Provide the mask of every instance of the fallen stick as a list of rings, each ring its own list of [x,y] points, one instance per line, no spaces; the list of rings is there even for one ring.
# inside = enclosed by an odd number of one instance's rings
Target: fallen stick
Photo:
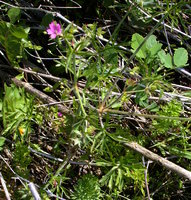
[[[10,195],[7,188],[6,184],[1,172],[0,173],[0,180],[5,193],[6,198],[7,200],[11,200]]]
[[[11,79],[15,84],[15,85],[19,87],[23,87],[26,91],[38,98],[43,102],[48,103],[55,103],[56,101],[51,97],[40,91],[33,87],[28,83],[21,81],[15,78],[11,78]],[[63,105],[59,104],[57,104],[58,110],[64,114],[71,114],[70,110]]]
[[[32,182],[31,181],[28,185],[33,197],[34,197],[35,200],[41,200],[41,198],[36,188],[34,183]]]
[[[17,87],[22,87],[29,93],[33,95],[37,98],[41,100],[42,102],[50,104],[55,104],[56,102],[56,100],[42,92],[30,85],[30,84],[17,79],[17,78],[12,77],[7,73],[1,70],[0,71],[0,79],[1,77],[4,81],[8,82],[12,81]],[[63,112],[61,113],[69,115],[68,114],[72,115],[72,111],[71,111],[65,106],[61,104],[57,104],[58,111]]]
[[[133,142],[121,142],[123,145],[141,154],[146,157],[150,160],[154,161],[160,164],[166,168],[178,174],[180,176],[189,179],[190,182],[191,180],[191,172],[185,169],[162,157],[154,153],[138,144],[139,143]]]

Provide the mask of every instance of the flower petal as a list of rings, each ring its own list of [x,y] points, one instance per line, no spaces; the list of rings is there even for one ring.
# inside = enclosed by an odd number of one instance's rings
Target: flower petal
[[[57,29],[57,33],[59,36],[62,32],[60,24],[58,24]]]
[[[61,31],[61,27],[60,24],[57,24],[56,27],[56,29],[58,32]]]
[[[47,33],[50,35],[54,32],[50,29],[47,29]]]
[[[50,35],[51,40],[52,39],[55,39],[57,35],[54,33]]]
[[[54,21],[49,24],[49,28],[53,31],[55,30],[55,22]]]

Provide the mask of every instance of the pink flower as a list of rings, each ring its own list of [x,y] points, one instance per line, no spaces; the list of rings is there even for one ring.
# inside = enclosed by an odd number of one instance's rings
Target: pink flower
[[[55,39],[57,35],[61,35],[62,31],[61,29],[61,25],[55,21],[51,22],[49,25],[49,29],[47,29],[47,33],[49,34],[51,39]]]
[[[60,112],[57,113],[58,117],[62,117],[64,115]]]

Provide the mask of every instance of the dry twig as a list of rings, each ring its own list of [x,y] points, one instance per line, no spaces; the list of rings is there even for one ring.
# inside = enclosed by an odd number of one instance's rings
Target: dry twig
[[[167,160],[145,148],[138,144],[139,143],[133,142],[121,142],[123,145],[141,154],[149,159],[154,161],[160,164],[166,168],[178,174],[178,175],[187,179],[190,181],[191,181],[191,172],[177,165],[172,162]]]
[[[0,173],[0,180],[5,193],[6,198],[7,200],[11,200],[10,195],[7,188],[6,184],[1,172]]]

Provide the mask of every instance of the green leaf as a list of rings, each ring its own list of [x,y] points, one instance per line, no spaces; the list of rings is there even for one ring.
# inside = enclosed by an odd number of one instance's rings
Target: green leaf
[[[89,39],[85,39],[84,41],[84,39],[80,41],[75,44],[75,52],[79,54],[80,50],[81,51],[90,44],[90,43]]]
[[[22,54],[22,47],[20,41],[21,40],[19,40],[15,37],[10,34],[9,34],[6,39],[5,42],[5,47],[8,58],[11,63],[15,63],[13,62],[16,61],[17,56],[21,56]]]
[[[8,29],[7,25],[4,21],[0,21],[0,42],[4,47],[5,37],[7,33],[7,29]]]
[[[101,27],[100,26],[97,30],[97,34],[99,38],[100,36],[102,38],[104,33],[106,32],[104,31],[103,31]]]
[[[42,90],[45,92],[52,92],[53,91],[52,88],[51,88],[48,86]]]
[[[86,174],[88,175],[84,175],[81,179],[79,179],[77,183],[74,187],[74,191],[71,196],[71,199],[76,200],[97,200],[101,199],[102,194],[101,193],[101,189],[97,178],[90,174]]]
[[[149,49],[151,48],[158,43],[156,39],[156,36],[152,35],[151,35],[146,42],[146,46],[148,50]]]
[[[136,50],[140,45],[143,41],[144,39],[142,36],[137,33],[136,33],[134,34],[133,34],[131,42],[131,46],[133,50],[134,53]],[[137,57],[142,58],[146,58],[147,54],[146,56],[146,44],[144,44],[141,49],[140,49],[136,55]]]
[[[2,99],[0,99],[0,117],[2,117],[2,112],[1,114],[2,108]]]
[[[22,27],[21,26],[17,27],[13,26],[10,30],[11,30],[11,34],[17,38],[21,39],[25,38],[23,39],[27,39],[29,31],[30,31],[30,28],[25,28],[25,29]]]
[[[41,26],[48,27],[48,26],[53,20],[53,15],[48,13],[48,14],[45,15],[42,19]]]
[[[155,55],[161,50],[162,44],[160,43],[156,40],[156,36],[152,35],[151,35],[146,42],[146,47],[148,51],[149,51],[151,56],[154,56]]]
[[[109,64],[117,65],[118,61],[118,55],[116,50],[114,49],[116,48],[110,47],[109,47],[104,50],[104,54],[105,62]]]
[[[119,108],[123,105],[122,104],[121,102],[117,102],[111,105],[113,106],[110,106],[114,109],[115,108]]]
[[[24,122],[26,123],[29,118],[26,118],[31,116],[31,113],[33,105],[33,99],[31,95],[28,99],[23,88],[18,88],[14,85],[10,85],[9,87],[5,84],[4,88],[5,90],[5,94],[3,100],[2,112],[3,118],[3,123],[4,129],[3,134],[12,133],[16,134],[17,127]]]
[[[173,56],[174,60],[174,64],[178,67],[182,67],[185,66],[188,60],[188,53],[186,49],[182,48],[179,48],[175,50],[174,57]]]
[[[154,5],[154,0],[136,0],[136,3],[140,4],[140,6],[144,7],[148,6],[147,7],[152,5],[153,3]]]
[[[188,159],[191,160],[191,152],[190,151],[186,151],[186,150],[175,147],[169,147],[169,151],[173,154],[180,156],[178,157],[183,157]]]
[[[4,137],[0,137],[0,147],[2,147],[3,146],[6,139]]]
[[[19,61],[20,60],[16,60],[22,58],[25,56],[23,49],[24,51],[24,44],[26,43],[30,29],[31,28],[26,28],[24,29],[23,27],[19,26],[18,27],[13,25],[9,23],[4,23],[2,20],[0,23],[0,42],[5,49],[6,51],[7,56],[11,64],[12,64],[16,65]]]
[[[169,53],[166,54],[164,50],[162,50],[158,52],[158,55],[161,62],[166,68],[171,68],[172,69],[173,68],[172,59],[172,58]]]
[[[36,50],[40,50],[43,48],[41,46],[33,45],[31,41],[29,41],[26,39],[22,38],[21,40],[24,47],[27,48]]]
[[[11,8],[10,10],[9,8],[8,15],[9,18],[11,23],[14,24],[16,21],[20,19],[20,9],[18,8]]]
[[[187,92],[183,92],[182,95],[189,97],[191,97],[191,91],[185,91]]]
[[[106,7],[108,7],[112,5],[113,3],[114,5],[114,0],[103,0],[103,5]]]

